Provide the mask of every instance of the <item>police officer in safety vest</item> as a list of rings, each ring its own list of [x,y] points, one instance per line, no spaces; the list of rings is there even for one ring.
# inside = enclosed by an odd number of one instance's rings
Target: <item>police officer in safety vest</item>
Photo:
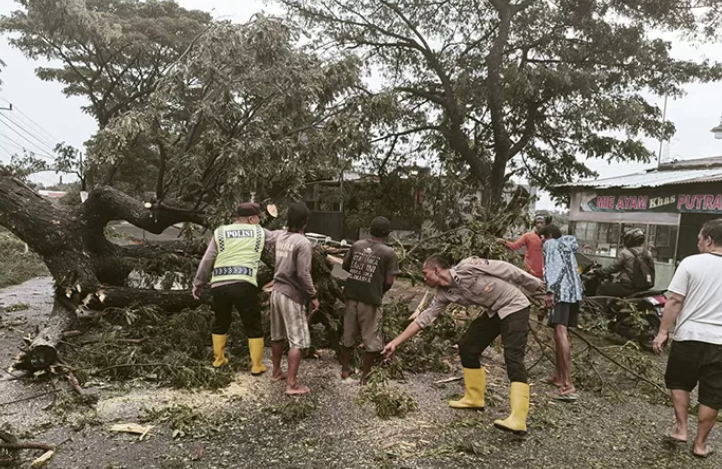
[[[273,243],[282,231],[268,231],[260,226],[262,211],[260,205],[253,203],[242,203],[237,207],[235,223],[221,226],[216,229],[198,269],[193,284],[193,296],[199,300],[203,286],[207,285],[209,275],[212,292],[212,309],[215,315],[212,333],[214,359],[213,366],[218,368],[228,363],[225,353],[228,333],[232,319],[232,309],[234,305],[240,315],[248,337],[253,375],[259,375],[266,371],[266,367],[262,364],[264,346],[257,274],[262,252],[267,243]]]

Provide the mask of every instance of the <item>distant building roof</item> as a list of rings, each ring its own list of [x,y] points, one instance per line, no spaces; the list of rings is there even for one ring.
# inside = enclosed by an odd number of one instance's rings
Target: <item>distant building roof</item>
[[[664,163],[659,167],[628,175],[601,179],[593,179],[556,185],[557,188],[568,188],[583,187],[600,189],[611,188],[634,188],[657,187],[672,185],[722,181],[722,157],[677,161]]]
[[[53,199],[61,198],[67,193],[62,191],[57,191],[39,190],[38,192],[41,196]]]

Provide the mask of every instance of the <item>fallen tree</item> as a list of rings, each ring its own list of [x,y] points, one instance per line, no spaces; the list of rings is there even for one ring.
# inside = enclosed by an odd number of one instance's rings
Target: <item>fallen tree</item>
[[[19,367],[31,370],[44,369],[55,363],[58,357],[57,346],[64,331],[71,329],[72,322],[82,310],[99,310],[144,305],[153,305],[168,312],[176,312],[210,302],[210,294],[206,291],[200,301],[194,300],[189,289],[179,290],[155,290],[130,288],[126,286],[129,273],[149,258],[138,256],[141,252],[159,262],[172,266],[181,258],[196,266],[204,251],[197,242],[193,243],[174,243],[173,247],[148,245],[134,246],[121,246],[113,243],[106,238],[104,231],[110,221],[123,220],[154,234],[160,234],[170,226],[180,223],[193,223],[210,228],[207,219],[200,213],[136,200],[110,187],[101,187],[91,191],[86,202],[75,208],[56,206],[40,196],[18,179],[5,172],[0,174],[0,222],[30,246],[44,261],[54,279],[55,303],[47,322],[29,346]],[[334,315],[334,302],[342,297],[339,285],[333,277],[323,254],[316,252],[313,262],[313,277],[318,286],[324,305],[324,313],[317,320],[331,327],[326,314]],[[259,273],[259,286],[272,280],[275,252],[274,248],[264,251],[263,260],[266,265]]]
[[[335,155],[352,146],[360,127],[347,119],[358,111],[349,102],[349,94],[359,82],[358,61],[348,57],[320,58],[297,47],[293,29],[279,20],[259,15],[244,25],[212,20],[208,14],[186,10],[168,1],[162,9],[137,2],[105,1],[89,6],[75,2],[19,2],[19,10],[3,23],[4,31],[17,33],[19,39],[12,43],[29,57],[45,57],[53,67],[40,69],[44,78],[61,83],[67,96],[81,96],[91,104],[84,109],[96,119],[99,129],[87,146],[87,159],[66,145],[58,145],[54,167],[28,156],[14,159],[12,167],[0,167],[0,222],[42,258],[53,278],[55,303],[46,323],[29,346],[20,366],[33,370],[46,368],[57,360],[57,342],[81,311],[151,305],[171,313],[209,303],[210,292],[197,302],[188,290],[132,289],[130,275],[137,271],[157,278],[168,272],[183,273],[186,287],[206,247],[194,236],[179,241],[125,246],[112,242],[106,232],[110,223],[122,220],[151,234],[160,234],[173,225],[206,230],[229,220],[235,206],[252,195],[280,201],[291,197],[311,173],[334,166]],[[30,173],[50,169],[76,174],[88,199],[55,206],[23,183]],[[320,252],[314,260],[314,275],[326,303],[333,303],[341,295]],[[261,284],[272,279],[271,267],[260,272]],[[265,265],[273,267],[274,252],[263,253]],[[324,310],[332,314],[333,306],[324,305]]]

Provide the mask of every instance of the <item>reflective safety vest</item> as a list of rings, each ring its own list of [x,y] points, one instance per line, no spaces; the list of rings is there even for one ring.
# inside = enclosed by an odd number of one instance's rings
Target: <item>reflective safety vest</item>
[[[260,225],[242,224],[223,225],[215,230],[214,235],[216,243],[217,253],[212,274],[211,283],[234,281],[245,281],[257,287],[257,271],[265,241],[265,231]]]

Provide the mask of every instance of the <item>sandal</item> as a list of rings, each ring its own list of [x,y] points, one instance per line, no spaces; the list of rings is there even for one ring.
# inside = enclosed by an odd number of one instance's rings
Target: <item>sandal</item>
[[[548,396],[553,399],[558,401],[569,402],[573,402],[577,401],[579,397],[575,392],[571,392],[565,393],[560,390],[562,389],[556,389],[547,393]]]
[[[674,430],[670,428],[665,431],[664,435],[664,439],[667,441],[674,443],[683,444],[687,444],[687,439],[683,440],[672,436],[672,430]]]
[[[707,450],[705,454],[700,454],[693,451],[692,453],[695,457],[703,459],[707,458],[712,455],[714,451],[711,445],[707,444],[706,446],[706,450]]]

